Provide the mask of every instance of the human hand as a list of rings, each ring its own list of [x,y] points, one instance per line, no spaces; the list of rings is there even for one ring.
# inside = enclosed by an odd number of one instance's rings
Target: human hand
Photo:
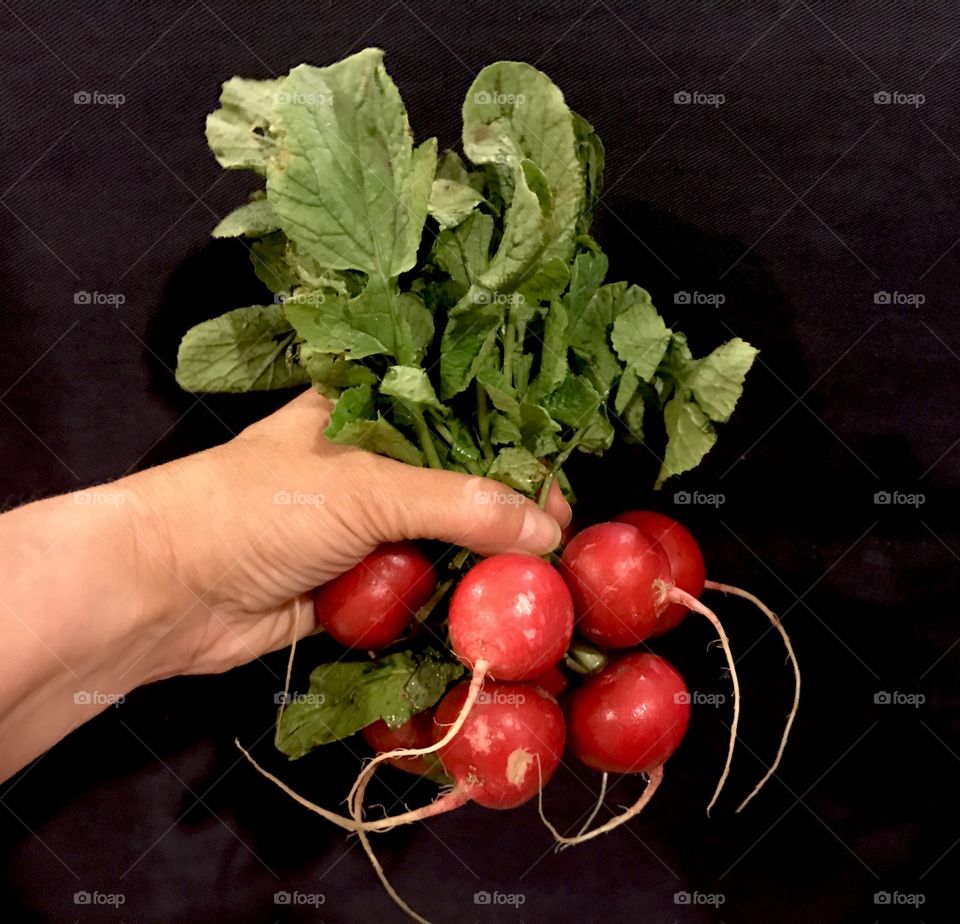
[[[309,390],[271,416],[255,424],[226,444],[136,475],[120,482],[134,494],[134,524],[145,591],[155,601],[145,609],[155,645],[142,655],[141,673],[149,680],[178,673],[218,672],[258,657],[312,631],[314,619],[309,591],[353,566],[380,543],[408,538],[437,539],[485,554],[511,550],[540,554],[555,548],[572,513],[555,486],[546,512],[500,483],[463,474],[414,467],[350,447],[336,445],[323,436],[331,408],[330,401]]]

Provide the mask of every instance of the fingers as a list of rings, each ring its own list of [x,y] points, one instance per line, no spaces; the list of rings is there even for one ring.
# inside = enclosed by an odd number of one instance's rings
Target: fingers
[[[561,529],[558,518],[569,519],[569,509],[562,497],[551,497],[551,512],[542,511],[535,503],[496,481],[458,473],[417,468],[384,460],[384,476],[376,491],[382,518],[378,525],[383,534],[381,540],[393,541],[405,538],[421,538],[434,539],[466,547],[480,554],[487,555],[508,551],[517,551],[540,555],[553,549],[560,543]]]
[[[573,512],[571,507],[564,497],[562,491],[555,480],[551,485],[548,497],[547,506],[547,510],[557,521],[562,528],[566,528],[572,520]]]

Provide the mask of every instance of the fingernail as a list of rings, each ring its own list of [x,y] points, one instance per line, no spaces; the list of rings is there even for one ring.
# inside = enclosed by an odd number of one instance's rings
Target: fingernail
[[[562,528],[569,526],[573,518],[573,511],[571,505],[564,498],[564,503],[562,516],[560,522]]]
[[[530,502],[526,507],[522,528],[517,543],[532,551],[543,552],[551,551],[559,545],[561,538],[561,528],[555,519]]]

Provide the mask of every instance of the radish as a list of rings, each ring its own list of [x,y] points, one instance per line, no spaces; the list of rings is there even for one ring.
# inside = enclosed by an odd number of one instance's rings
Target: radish
[[[362,734],[368,745],[377,753],[387,752],[400,748],[408,749],[428,746],[433,743],[434,723],[434,710],[426,710],[412,716],[407,722],[397,728],[391,728],[384,720],[378,720],[362,729]],[[421,757],[393,758],[385,761],[395,768],[418,776],[427,777],[438,782],[447,782],[438,760],[433,754]]]
[[[706,580],[706,571],[702,553],[692,534],[679,522],[663,514],[651,511],[630,511],[617,517],[617,521],[631,524],[653,537],[666,554],[670,564],[672,578],[677,587],[698,598],[705,588],[741,597],[751,602],[761,610],[782,639],[794,672],[794,698],[774,760],[765,774],[746,798],[741,802],[736,811],[740,812],[774,774],[781,761],[799,705],[801,686],[801,675],[798,662],[789,636],[777,616],[753,594],[735,586]],[[659,634],[677,625],[688,612],[688,607],[672,603],[662,614],[659,627],[654,634]]]
[[[563,577],[547,562],[534,556],[515,553],[504,553],[485,559],[470,569],[457,586],[451,598],[448,617],[452,648],[463,663],[475,671],[482,663],[489,674],[498,680],[520,681],[534,678],[561,660],[571,640],[574,620],[573,600]]]
[[[559,844],[568,846],[580,843],[606,833],[633,818],[648,804],[662,779],[662,765],[677,749],[688,727],[690,712],[689,693],[681,675],[663,658],[646,652],[634,652],[619,657],[573,691],[569,698],[567,713],[570,751],[584,764],[603,773],[648,774],[649,783],[640,799],[624,812],[594,830],[571,837],[563,836],[543,817]]]
[[[381,545],[352,568],[316,590],[314,604],[317,620],[334,640],[347,647],[374,650],[382,649],[396,642],[414,619],[418,611],[430,598],[436,586],[436,573],[433,565],[415,543],[404,541]]]
[[[665,553],[669,561],[672,579],[675,585],[698,599],[703,592],[706,574],[704,559],[699,547],[691,533],[679,522],[665,515],[651,511],[629,511],[616,517],[615,521],[633,525],[653,538]],[[682,604],[670,604],[661,615],[653,635],[660,635],[677,626],[690,610]]]
[[[534,683],[556,698],[559,698],[567,689],[569,685],[569,680],[567,674],[557,665],[553,665],[534,679]]]
[[[415,920],[429,923],[404,902],[389,882],[371,847],[367,832],[387,830],[456,809],[470,801],[485,807],[503,810],[517,807],[537,795],[558,767],[563,753],[566,734],[563,714],[554,697],[533,684],[491,682],[480,692],[476,674],[470,681],[461,682],[447,693],[436,709],[434,739],[442,763],[455,784],[432,803],[418,809],[372,822],[362,822],[363,800],[371,775],[362,773],[351,799],[351,808],[359,838],[385,889],[403,910]],[[425,755],[433,749],[421,747],[410,752]]]
[[[670,604],[678,604],[703,614],[716,629],[728,663],[733,689],[734,706],[726,761],[719,781],[707,808],[708,813],[716,802],[729,774],[739,723],[739,682],[729,642],[721,623],[714,613],[697,599],[674,583],[669,558],[661,546],[647,533],[627,523],[609,522],[594,525],[578,533],[562,553],[561,563],[573,596],[579,631],[593,641],[611,648],[631,647],[646,640],[661,627],[661,618]]]
[[[351,789],[348,801],[352,804],[365,776],[369,778],[380,763],[391,759],[422,755],[441,750],[453,738],[472,707],[487,675],[502,681],[520,681],[534,678],[564,657],[572,637],[574,618],[573,600],[564,580],[550,564],[535,556],[516,553],[502,553],[483,560],[469,570],[460,581],[450,600],[448,619],[452,650],[473,673],[470,695],[463,698],[461,719],[452,723],[446,735],[429,747],[412,749],[398,748],[379,755],[364,768]]]

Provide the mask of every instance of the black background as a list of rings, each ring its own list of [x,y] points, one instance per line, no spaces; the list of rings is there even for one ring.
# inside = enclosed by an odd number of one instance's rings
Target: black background
[[[729,709],[700,706],[654,804],[629,828],[556,857],[532,806],[501,815],[474,807],[376,841],[392,882],[428,917],[445,921],[851,921],[956,919],[958,729],[956,597],[960,335],[955,309],[960,232],[959,21],[951,4],[506,2],[96,3],[0,2],[3,344],[0,384],[0,498],[6,506],[92,483],[220,441],[283,397],[198,399],[178,393],[170,370],[181,334],[194,322],[261,297],[241,246],[207,240],[210,227],[251,188],[251,177],[223,172],[206,150],[202,123],[226,77],[278,75],[299,62],[330,63],[366,45],[382,45],[418,136],[457,144],[460,103],[477,69],[498,58],[524,59],[546,70],[607,143],[607,187],[595,232],[612,257],[612,277],[640,282],[701,351],[735,332],[762,348],[743,402],[704,465],[651,500],[652,460],[642,447],[573,471],[587,517],[651,502],[684,518],[700,537],[712,576],[752,587],[783,613],[805,668],[805,699],[782,772],[742,816],[731,811],[770,760],[791,693],[781,649],[759,615],[734,601],[715,601],[729,626],[744,688],[743,744],[728,791],[711,820],[702,811],[721,766]],[[174,680],[134,693],[0,788],[1,905],[9,921],[351,921],[399,918],[353,842],[284,798],[237,759],[235,734],[311,796],[334,807],[357,769],[354,741],[286,768],[270,756],[269,731],[282,654],[220,677]],[[728,690],[707,627],[691,619],[660,645],[698,691]],[[564,770],[547,791],[548,812],[569,825],[588,808],[597,777]],[[74,905],[78,890],[125,894],[121,910]],[[377,799],[431,797],[387,773]],[[321,908],[276,906],[278,890],[324,895]],[[477,890],[524,895],[522,908],[475,905]],[[878,490],[923,494],[920,508],[874,503]],[[725,94],[720,107],[674,104],[681,90]],[[122,106],[73,104],[81,90],[125,94]],[[724,294],[724,305],[674,306],[679,291]],[[123,294],[123,306],[74,304],[76,291]],[[922,908],[875,904],[876,892],[923,895]],[[676,504],[677,490],[724,495],[721,506]],[[925,95],[922,106],[874,103],[882,91]],[[876,292],[923,295],[923,304],[876,304]],[[923,695],[921,706],[876,703],[880,692]],[[610,803],[630,802],[640,783],[618,782]],[[720,909],[696,903],[720,893]],[[301,665],[321,654],[305,645]]]

